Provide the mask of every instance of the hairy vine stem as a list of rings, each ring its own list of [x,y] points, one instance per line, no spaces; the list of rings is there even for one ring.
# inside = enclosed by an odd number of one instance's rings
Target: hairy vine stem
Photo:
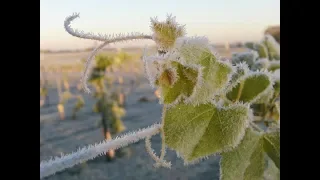
[[[160,161],[162,161],[163,160],[166,152],[165,141],[165,136],[163,126],[164,128],[164,121],[165,123],[164,119],[166,114],[166,110],[167,108],[165,104],[163,107],[162,118],[161,125],[160,134],[161,132],[162,145],[161,150]]]
[[[164,104],[163,108],[162,119],[160,131],[161,135],[162,144],[161,148],[161,152],[160,157],[157,157],[154,152],[151,146],[151,136],[146,138],[145,142],[146,144],[146,149],[148,153],[156,162],[154,165],[156,167],[161,167],[171,168],[171,162],[166,162],[164,159],[164,157],[166,153],[165,138],[163,126],[164,124],[164,119],[167,107]]]
[[[150,137],[159,133],[161,126],[160,124],[155,124],[150,127],[137,131],[129,133],[111,140],[105,140],[98,144],[88,146],[78,150],[77,152],[72,153],[65,155],[60,156],[62,157],[57,157],[48,161],[42,161],[40,164],[40,179],[56,173],[65,169],[94,158],[104,154],[111,149],[117,149],[121,148],[145,138]]]

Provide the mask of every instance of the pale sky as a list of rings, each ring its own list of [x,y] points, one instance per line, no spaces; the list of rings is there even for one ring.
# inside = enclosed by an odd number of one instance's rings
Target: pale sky
[[[102,33],[107,34],[133,32],[141,32],[151,34],[150,25],[150,17],[157,16],[159,20],[165,20],[167,14],[171,14],[176,17],[177,23],[186,24],[187,36],[192,36],[196,35],[208,37],[211,43],[220,43],[240,41],[255,41],[262,38],[263,33],[268,25],[280,25],[280,0],[179,0],[40,0],[40,48],[56,50],[59,49],[81,49],[94,45],[94,41],[79,39],[68,34],[64,29],[63,24],[65,18],[75,12],[80,12],[80,18],[73,21],[72,27],[76,28],[89,32]],[[146,40],[144,41],[135,41],[132,43],[120,43],[115,45],[121,47],[135,44],[140,46],[154,44]]]

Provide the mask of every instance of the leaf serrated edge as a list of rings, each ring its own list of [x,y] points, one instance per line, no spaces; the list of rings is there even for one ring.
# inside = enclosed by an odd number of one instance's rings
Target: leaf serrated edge
[[[254,117],[252,109],[251,110],[250,105],[249,103],[237,102],[233,104],[230,104],[226,106],[222,106],[221,104],[212,104],[215,101],[211,101],[211,104],[214,106],[220,110],[221,109],[226,110],[239,107],[245,107],[247,110],[247,118],[245,122],[243,131],[238,137],[238,139],[236,139],[236,143],[232,146],[221,149],[220,152],[214,153],[210,155],[200,157],[192,161],[188,161],[184,160],[187,159],[178,151],[172,148],[168,147],[168,149],[169,149],[176,152],[177,156],[178,157],[182,158],[184,161],[184,166],[187,166],[196,164],[202,161],[203,160],[207,159],[212,156],[220,155],[222,153],[230,151],[237,147],[240,143],[244,136],[247,128],[249,128],[250,122],[253,121],[253,117]]]
[[[272,133],[279,133],[279,140],[280,138],[280,131],[278,128],[276,131],[272,131],[267,133],[268,134],[264,134],[263,138],[267,141],[269,142],[267,143],[271,143],[270,144],[275,151],[276,151],[277,155],[279,154],[279,158],[280,156],[280,151],[277,151],[277,149],[273,147],[277,147],[272,143],[272,141],[266,136],[269,135]],[[273,161],[269,156],[268,154],[267,156]]]
[[[221,173],[223,173],[222,168],[221,170],[222,164],[221,165],[222,161],[222,158],[221,156],[219,163],[220,175],[219,179],[221,180],[223,178],[223,174]],[[263,134],[263,132],[259,132],[254,130],[253,128],[249,127],[247,128],[249,128],[254,132],[261,136],[260,138],[262,138]],[[242,137],[242,139],[239,143],[235,148],[229,150],[233,150],[238,147],[239,144],[240,144],[243,139]],[[246,170],[250,164],[249,162],[246,166]],[[258,144],[261,139],[257,141],[255,146]]]
[[[167,55],[157,55],[145,56],[145,54],[142,58],[143,64],[144,62],[144,67],[146,76],[149,81],[150,84],[152,88],[156,88],[155,83],[156,77],[159,76],[159,72],[155,72],[155,75],[153,75],[149,67],[148,68],[148,63],[152,63],[156,62],[158,63],[162,63],[167,59]]]
[[[202,76],[202,71],[203,67],[199,65],[193,64],[187,64],[183,59],[183,57],[179,56],[177,52],[171,52],[171,56],[169,56],[170,61],[174,62],[178,62],[179,63],[183,66],[191,69],[197,71],[198,75],[197,76],[197,81],[196,85],[198,83],[202,84],[202,81],[201,81],[203,74]],[[191,96],[187,97],[186,95],[182,94],[180,94],[172,103],[168,104],[166,104],[168,108],[172,107],[182,102],[186,102],[186,100]],[[160,97],[160,104],[163,104],[163,97]],[[163,88],[159,87],[160,92],[163,90],[161,89]],[[194,86],[193,90],[193,92],[195,88]],[[179,59],[176,57],[180,57]],[[177,75],[178,76],[179,76],[178,72]]]
[[[263,69],[264,70],[250,71],[248,73],[248,74],[241,77],[236,81],[238,83],[232,83],[234,84],[226,89],[226,94],[232,91],[235,86],[239,83],[246,79],[247,78],[255,76],[263,75],[267,76],[270,83],[266,89],[265,87],[265,90],[258,94],[255,98],[250,101],[250,105],[251,104],[258,100],[263,96],[268,94],[269,93],[273,91],[273,86],[275,82],[273,74],[268,71],[269,70]],[[230,103],[231,101],[226,98]]]
[[[233,73],[231,73],[228,83],[225,88],[221,90],[221,94],[230,92],[230,91],[237,86],[240,82],[244,80],[244,76],[246,76],[250,71],[250,70],[247,63],[245,62],[241,62],[239,63],[234,66],[232,66],[233,68]],[[231,80],[233,74],[235,74],[238,68],[240,68],[244,70],[244,75],[238,78],[235,82],[231,82],[232,78]]]
[[[277,54],[279,54],[280,57],[280,45],[275,39],[272,35],[268,34],[266,34],[264,39],[266,39],[264,40],[272,44],[274,49],[275,50]]]
[[[227,74],[227,78],[226,82],[222,88],[214,93],[211,94],[206,100],[207,101],[196,101],[197,91],[198,90],[202,88],[207,85],[204,83],[203,74],[202,70],[203,72],[204,67],[200,66],[198,69],[198,75],[197,82],[195,86],[191,95],[184,101],[186,104],[199,105],[201,104],[210,102],[215,96],[220,95],[224,92],[226,87],[228,86],[228,82],[230,82],[232,75],[236,70],[236,68],[228,61],[223,61],[218,57],[215,56],[213,52],[209,51],[211,52],[209,53],[213,55],[215,59],[215,63],[218,63],[218,65],[221,65],[230,69],[230,71],[228,75]]]
[[[265,90],[258,94],[255,98],[250,101],[250,103],[254,103],[258,100],[263,96],[268,95],[268,94],[273,92],[274,88],[273,87],[275,83],[273,74],[272,74],[267,70],[261,70],[263,71],[258,71],[249,73],[248,76],[252,76],[265,75],[269,78],[268,79],[270,82],[269,86],[266,88],[265,89]]]
[[[237,58],[245,56],[252,55],[253,57],[253,63],[255,63],[259,57],[259,55],[257,51],[250,49],[248,51],[240,52],[236,52],[232,53],[231,59],[233,63],[234,58]],[[236,63],[234,64],[245,63],[243,62],[238,62],[240,63]]]

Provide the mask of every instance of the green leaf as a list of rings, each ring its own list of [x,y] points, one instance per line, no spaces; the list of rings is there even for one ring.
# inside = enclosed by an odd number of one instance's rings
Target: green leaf
[[[255,44],[255,48],[254,46],[255,49],[258,53],[260,58],[268,58],[268,51],[267,47],[263,44]]]
[[[264,178],[266,180],[280,180],[280,171],[275,165],[272,160],[268,159],[267,163],[268,161],[268,165],[266,171],[265,169]]]
[[[235,66],[235,70],[231,76],[230,83],[229,81],[228,89],[233,88],[238,82],[238,81],[246,75],[248,74],[249,70],[248,65],[245,63],[240,63]]]
[[[182,37],[184,38],[179,38],[176,43],[175,46],[180,57],[182,57],[177,60],[184,62],[181,64],[189,65],[187,66],[201,65],[202,60],[207,58],[207,56],[214,56],[210,48],[209,41],[207,38],[203,37],[186,37],[188,38]]]
[[[218,61],[215,56],[211,53],[204,53],[201,57],[200,65],[203,67],[201,80],[198,79],[198,81],[193,93],[188,100],[189,103],[196,104],[205,103],[209,101],[214,98],[214,96],[218,94],[228,83],[228,78],[232,71],[232,67],[227,64]]]
[[[179,104],[167,110],[164,117],[164,126],[165,142],[168,147],[177,151],[182,157],[186,163],[194,162],[199,159],[213,154],[222,152],[233,147],[236,147],[244,135],[250,114],[249,107],[241,104],[234,104],[227,107],[218,107],[212,104],[203,104],[196,106],[184,104]]]
[[[280,92],[280,80],[279,80],[275,81],[275,82],[273,86],[275,92],[279,94]]]
[[[178,77],[175,76],[177,76],[174,71],[175,70],[169,69],[165,69],[156,80],[155,84],[158,85],[168,87],[172,87],[172,86],[175,82]]]
[[[172,63],[173,68],[175,68],[177,72],[178,78],[174,84],[169,85],[168,83],[164,83],[160,84],[159,85],[161,89],[161,98],[164,104],[169,104],[173,103],[177,100],[181,100],[177,98],[183,97],[189,97],[191,94],[195,85],[195,81],[193,80],[188,80],[191,79],[195,79],[197,78],[197,74],[196,70],[188,69],[179,63],[175,62]],[[167,81],[162,80],[165,82]]]
[[[264,95],[265,91],[268,91],[272,83],[270,78],[267,74],[263,73],[254,73],[252,74],[247,76],[242,80],[232,89],[227,93],[227,98],[232,101],[239,101],[247,103],[248,102],[253,102],[258,99],[260,95]]]
[[[272,97],[273,99],[274,91],[272,88],[268,88],[264,93],[259,96],[259,98],[258,98],[253,102],[256,103],[267,103],[269,102]]]
[[[177,44],[177,50],[180,58],[176,60],[186,67],[193,68],[197,68],[197,70],[200,75],[199,77],[191,78],[196,80],[196,85],[190,97],[186,101],[186,103],[191,103],[196,105],[201,103],[205,103],[211,100],[227,85],[229,76],[232,71],[231,65],[221,61],[219,61],[211,51],[207,38],[193,37],[195,38],[180,38]]]
[[[266,133],[264,136],[264,149],[267,154],[270,158],[275,163],[276,167],[278,167],[280,170],[280,131],[276,131],[274,132]]]
[[[264,166],[263,145],[261,135],[250,128],[249,127],[246,131],[245,135],[240,144],[236,148],[231,151],[225,152],[221,154],[220,171],[221,180],[228,180],[243,179],[247,180],[258,179],[262,179],[263,174],[265,165]]]
[[[263,42],[267,48],[268,50],[268,54],[270,55],[268,55],[270,60],[280,60],[280,46],[273,37],[274,36],[268,35],[267,36],[266,34],[265,39]]]
[[[265,154],[263,148],[263,144],[262,140],[259,140],[250,158],[250,163],[246,170],[244,174],[244,180],[259,180],[263,179],[264,172],[265,168]]]
[[[151,28],[153,32],[153,37],[156,42],[156,44],[161,46],[163,48],[168,49],[173,47],[175,42],[178,37],[181,37],[185,35],[186,33],[184,27],[176,23],[175,18],[171,16],[168,16],[166,20],[167,21],[160,22],[155,18],[156,19],[151,19]]]
[[[278,69],[280,69],[280,61],[271,61],[269,66],[268,69],[268,70],[273,72],[274,71]]]

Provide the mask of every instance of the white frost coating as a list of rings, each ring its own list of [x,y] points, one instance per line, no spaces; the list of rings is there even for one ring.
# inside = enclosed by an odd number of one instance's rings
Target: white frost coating
[[[275,79],[272,73],[271,73],[265,69],[261,70],[258,70],[254,72],[252,71],[247,72],[246,74],[240,77],[234,82],[228,85],[228,88],[226,88],[225,92],[228,93],[237,85],[242,82],[246,79],[250,77],[261,75],[263,75],[267,76],[270,82],[270,83],[266,89],[259,93],[255,98],[250,101],[250,103],[253,103],[260,99],[260,98],[269,94],[272,93],[273,89],[273,87]]]
[[[187,66],[195,64],[199,64],[199,57],[205,52],[211,53],[211,48],[209,44],[209,41],[207,37],[197,36],[193,36],[195,37],[183,37],[177,38],[177,39],[175,43],[174,48],[180,55],[184,59],[185,63],[181,62],[180,63],[182,64],[186,64]]]
[[[228,78],[228,82],[226,86],[223,88],[222,89],[220,93],[223,94],[230,91],[237,86],[237,84],[244,80],[246,74],[247,75],[250,71],[250,70],[247,63],[245,62],[241,62],[232,67],[232,73],[230,73],[230,78]],[[240,74],[239,73],[239,77],[238,74],[236,74],[240,71],[244,72],[243,73],[242,75]],[[234,75],[237,76],[238,76],[236,79],[232,79]]]
[[[96,35],[90,32],[79,31],[79,30],[71,28],[71,22],[77,18],[80,18],[79,13],[73,13],[72,15],[67,17],[64,22],[64,27],[67,32],[71,35],[79,38],[95,40],[100,41],[109,41],[115,39],[131,37],[137,37],[137,36],[141,37],[145,37],[145,39],[151,39],[151,37],[150,35],[146,35],[142,33],[136,32],[134,32],[126,34],[121,34],[123,33],[118,34],[114,35],[116,34],[109,35],[101,34]]]
[[[250,71],[247,63],[245,62],[239,62],[241,63],[237,63],[235,66],[235,69],[238,69],[243,70],[244,74],[250,73],[248,72]]]
[[[58,157],[56,157],[48,161],[42,161],[40,164],[40,179],[51,175],[80,163],[87,161],[96,157],[104,154],[111,149],[118,149],[120,148],[136,142],[149,136],[152,136],[158,133],[161,127],[161,124],[155,124],[150,127],[137,131],[129,133],[111,140],[106,140],[94,145],[90,145],[81,149],[76,152]]]
[[[276,41],[274,37],[269,34],[268,34],[266,35],[265,36],[266,40],[272,44],[275,49],[276,53],[280,55],[280,44]]]
[[[232,56],[253,56],[258,58],[259,56],[257,52],[252,50],[248,50],[250,51],[240,52],[236,52],[232,53]]]
[[[168,28],[170,25],[171,29],[173,26],[175,30],[175,36],[178,37],[178,32],[181,32],[180,36],[185,36],[186,34],[185,29],[185,25],[181,25],[176,22],[176,17],[171,15],[172,14],[168,14],[165,23],[166,23],[164,26],[163,22],[159,22],[157,18],[158,17],[153,18],[149,18],[151,19],[151,23],[152,25],[150,26],[152,31],[153,31],[152,39],[155,41],[158,48],[158,50],[162,50],[166,51],[169,50],[168,47],[163,47],[163,44],[160,42],[163,40],[162,37],[164,35],[160,34],[164,32],[163,28]],[[161,30],[159,32],[155,31],[154,27],[155,23],[159,25]]]
[[[146,150],[148,153],[152,158],[152,159],[156,161],[156,164],[155,162],[154,167],[158,168],[159,167],[165,167],[170,169],[171,167],[171,162],[166,162],[165,160],[161,159],[158,157],[156,155],[153,150],[151,146],[151,136],[149,136],[145,139],[146,147],[145,145],[146,149]],[[165,154],[165,151],[162,153]]]
[[[259,70],[255,72],[251,72],[244,78],[253,77],[251,76],[265,75],[267,76],[270,82],[269,86],[263,91],[258,94],[255,98],[251,100],[251,103],[253,103],[260,99],[261,97],[266,96],[269,94],[270,96],[273,91],[274,79],[273,74],[268,71],[264,69],[265,70]]]
[[[179,49],[185,45],[186,43],[188,46],[189,47],[198,47],[198,48],[202,46],[203,47],[207,47],[209,45],[209,41],[207,37],[203,36],[196,36],[192,37],[181,37],[177,38],[176,43],[175,41],[175,45],[174,47],[178,49]]]
[[[252,70],[267,69],[270,65],[270,61],[266,58],[260,58],[262,59],[258,59],[255,63],[252,68],[254,69]]]
[[[280,69],[278,69],[273,72],[273,76],[277,82],[278,79],[279,81],[280,79]]]
[[[227,110],[240,107],[246,107],[247,111],[247,118],[245,118],[245,120],[242,125],[244,127],[237,138],[234,139],[234,142],[236,142],[233,146],[225,147],[224,149],[218,150],[221,152],[217,152],[213,154],[200,157],[192,161],[184,161],[184,165],[187,166],[193,165],[198,163],[202,161],[203,160],[207,159],[212,156],[216,156],[224,152],[227,152],[235,148],[239,145],[245,134],[245,130],[249,127],[249,125],[253,118],[253,112],[250,108],[250,104],[249,103],[235,102],[237,103],[226,105],[228,106],[221,106],[218,104],[212,104],[215,106],[219,109],[222,110]],[[171,150],[176,151],[177,156],[183,159],[187,159],[185,157],[187,156],[173,149]]]
[[[259,56],[259,55],[256,51],[250,50],[251,51],[241,52],[237,52],[232,54],[232,59],[231,57],[232,63],[237,64],[244,61],[245,62],[249,65],[251,66],[252,65],[255,63]]]
[[[85,92],[90,93],[90,89],[88,88],[87,83],[89,72],[89,67],[90,69],[92,59],[94,58],[98,51],[102,49],[103,47],[109,43],[110,42],[105,42],[99,46],[92,51],[89,57],[86,61],[85,64],[85,68],[82,75],[81,79],[81,83]]]
[[[152,88],[155,88],[155,81],[158,76],[159,74],[160,76],[160,71],[161,65],[165,64],[166,63],[166,59],[168,58],[167,54],[163,55],[145,56],[144,54],[143,58],[142,58],[145,70],[145,72]],[[145,52],[144,53],[145,55]]]
[[[87,85],[87,81],[89,72],[89,68],[92,60],[98,52],[100,50],[105,46],[111,43],[115,43],[116,42],[133,40],[138,39],[152,39],[152,37],[151,36],[140,33],[133,33],[125,35],[126,34],[110,35],[100,35],[102,34],[95,35],[92,33],[86,33],[82,31],[80,31],[76,29],[72,29],[70,25],[73,20],[79,17],[79,13],[74,13],[73,15],[69,16],[65,19],[64,26],[66,31],[71,35],[79,38],[95,40],[101,41],[105,42],[93,50],[86,62],[85,69],[84,71],[81,79],[83,87],[85,92],[90,93],[90,91]]]

